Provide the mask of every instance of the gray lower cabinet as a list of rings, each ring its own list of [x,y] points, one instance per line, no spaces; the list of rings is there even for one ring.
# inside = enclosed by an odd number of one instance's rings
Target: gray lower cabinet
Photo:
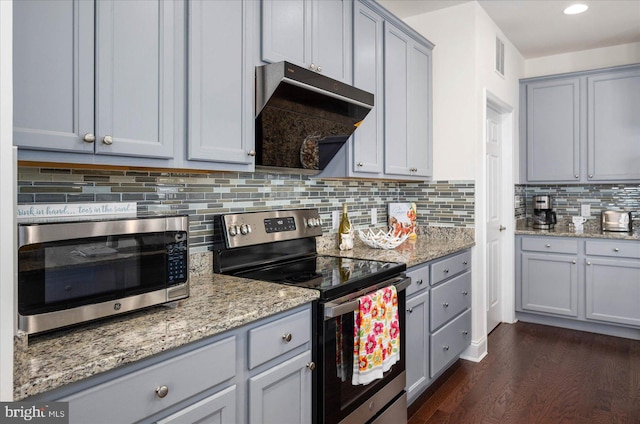
[[[637,332],[640,326],[640,241],[538,236],[521,235],[516,237],[516,311],[519,319],[601,333],[634,338],[640,338]]]
[[[406,347],[406,386],[408,403],[412,403],[428,384],[430,379],[429,376],[429,291],[425,290],[420,293],[412,297],[407,300],[406,323],[407,328]]]
[[[254,112],[253,108],[254,70],[252,63],[251,50],[247,44],[252,38],[253,27],[250,22],[257,4],[253,1],[217,1],[193,0],[188,3],[188,53],[187,128],[188,139],[187,148],[187,158],[190,167],[211,167],[211,165],[200,165],[201,162],[216,162],[216,169],[225,170],[252,171],[254,167],[254,134],[253,130]]]
[[[623,324],[640,327],[640,243],[612,241],[590,240],[586,242],[585,274],[586,294],[586,319],[611,323]]]
[[[297,65],[308,68],[343,82],[351,84],[351,49],[352,37],[351,0],[262,0],[261,7],[262,52],[261,59],[266,62],[288,61]]]
[[[521,81],[520,95],[521,99],[521,183],[532,182],[583,183],[640,180],[640,167],[636,166],[640,158],[640,123],[636,118],[640,113],[640,65],[629,65],[620,67],[527,79]]]
[[[175,69],[177,56],[182,53],[177,42],[184,25],[179,18],[180,3],[163,1],[129,2],[106,0],[97,2],[70,0],[53,2],[45,1],[16,2],[14,10],[14,51],[21,52],[14,57],[14,122],[15,144],[23,150],[18,159],[53,160],[50,156],[29,152],[45,151],[165,159],[173,158],[176,120],[176,93],[179,89]],[[57,156],[55,160],[64,161],[67,156]]]
[[[311,361],[311,352],[307,351],[299,355],[269,369],[249,379],[249,423],[253,424],[272,423],[311,423],[311,381],[312,375],[309,369]]]
[[[410,268],[406,273],[413,280],[407,291],[406,340],[407,398],[409,405],[428,388],[431,383],[447,369],[471,343],[471,251],[466,250],[432,262]],[[438,278],[444,266],[449,267],[452,271],[450,277]],[[456,269],[453,265],[465,263]],[[431,286],[434,281],[434,277],[438,282]]]
[[[212,344],[98,385],[57,400],[69,403],[70,423],[101,423],[132,422],[144,419],[187,399],[205,390],[230,380],[236,376],[236,336],[231,336]]]
[[[163,419],[158,420],[156,424],[173,424],[196,423],[227,423],[231,424],[236,423],[236,386],[234,385],[181,410]]]
[[[198,341],[58,389],[33,398],[37,400],[69,402],[70,424],[139,422],[144,423],[192,423],[205,422],[228,423],[310,423],[312,419],[312,373],[314,368],[311,351],[311,305],[305,305],[207,339]]]
[[[577,317],[578,313],[578,274],[577,257],[572,255],[545,253],[537,253],[523,252],[521,256],[522,266],[521,276],[522,292],[522,310],[528,310]]]

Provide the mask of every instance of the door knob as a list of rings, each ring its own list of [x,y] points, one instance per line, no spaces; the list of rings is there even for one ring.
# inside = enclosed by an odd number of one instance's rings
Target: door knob
[[[499,231],[501,232],[506,230],[506,227],[502,225],[499,226]]]

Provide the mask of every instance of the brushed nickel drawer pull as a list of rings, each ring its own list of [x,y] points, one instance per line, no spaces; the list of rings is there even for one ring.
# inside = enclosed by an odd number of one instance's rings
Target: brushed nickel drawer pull
[[[291,342],[292,338],[292,334],[291,333],[287,333],[283,335],[282,338],[283,339],[285,343],[287,343]]]

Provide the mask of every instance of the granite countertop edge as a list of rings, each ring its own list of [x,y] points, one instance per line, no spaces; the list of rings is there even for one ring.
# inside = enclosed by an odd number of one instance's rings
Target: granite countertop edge
[[[583,231],[576,231],[572,225],[560,224],[556,225],[554,229],[550,230],[542,230],[534,229],[521,221],[517,221],[515,231],[515,235],[532,235],[541,236],[562,237],[585,238],[593,238],[615,240],[623,240],[640,241],[640,229],[637,228],[630,232],[603,232],[599,226],[591,223],[585,225]]]
[[[186,344],[217,335],[267,317],[318,300],[319,291],[210,273],[212,267],[205,261],[192,261],[192,277],[190,281],[190,297],[180,301],[147,309],[107,320],[30,338],[23,332],[14,337],[14,401],[20,400],[49,391]],[[474,247],[473,228],[465,231],[443,229],[432,235],[409,240],[393,250],[379,250],[357,243],[353,250],[342,252],[331,243],[317,246],[319,254],[396,262],[402,262],[411,267]],[[251,296],[247,296],[247,283],[252,284]]]

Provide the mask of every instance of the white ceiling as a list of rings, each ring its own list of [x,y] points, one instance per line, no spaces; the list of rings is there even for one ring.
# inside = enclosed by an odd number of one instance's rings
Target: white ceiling
[[[526,59],[563,53],[636,42],[640,42],[640,0],[477,0],[480,5]],[[459,5],[469,1],[451,0],[377,0],[386,8],[400,18],[404,18]],[[565,7],[578,2],[587,4],[590,8],[582,14],[570,16],[562,13]]]

